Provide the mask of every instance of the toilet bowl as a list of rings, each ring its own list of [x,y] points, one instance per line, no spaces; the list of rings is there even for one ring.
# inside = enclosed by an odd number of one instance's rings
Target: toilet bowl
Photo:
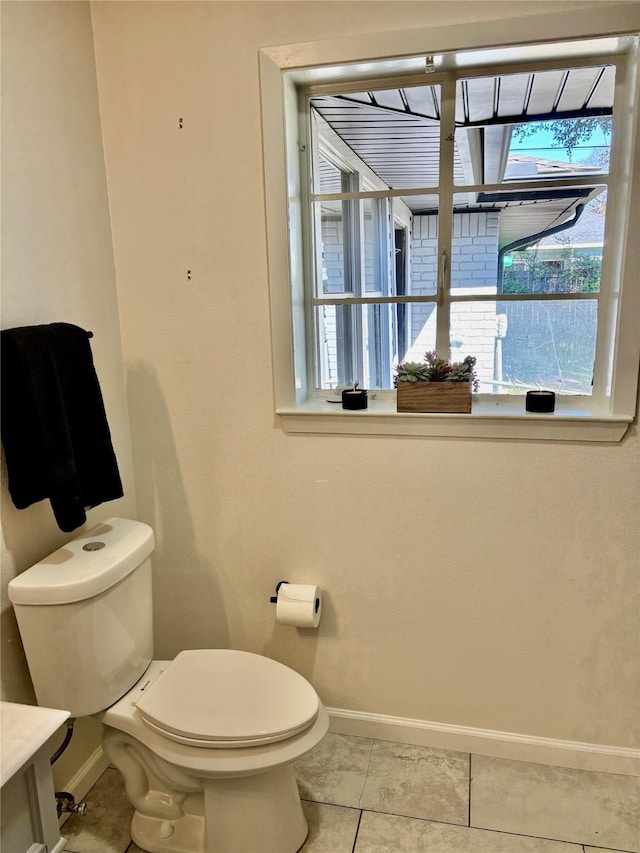
[[[130,834],[138,847],[151,853],[295,853],[304,843],[308,830],[291,764],[318,744],[328,731],[328,716],[314,688],[301,675],[277,661],[248,652],[225,649],[185,650],[172,661],[152,660],[150,555],[153,549],[153,533],[147,525],[123,519],[110,519],[74,540],[9,583],[9,596],[13,603],[39,705],[69,710],[73,717],[91,715],[102,722],[104,751],[123,776],[126,793],[134,808]]]
[[[258,655],[229,650],[184,651],[173,661],[153,661],[140,681],[121,699],[105,711],[95,715],[104,725],[103,745],[110,760],[122,773],[128,798],[135,808],[131,828],[132,840],[145,851],[182,853],[223,851],[249,853],[296,851],[305,843],[307,828],[291,763],[317,745],[328,731],[328,715],[308,682],[288,668]],[[245,702],[252,682],[247,677],[257,679],[267,714],[261,718],[259,705]],[[291,700],[279,715],[275,697],[289,682]],[[216,683],[226,699],[220,713],[211,701]]]

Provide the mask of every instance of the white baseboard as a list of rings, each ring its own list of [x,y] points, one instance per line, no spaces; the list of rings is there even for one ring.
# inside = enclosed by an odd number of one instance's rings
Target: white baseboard
[[[109,761],[101,746],[98,746],[71,779],[66,789],[68,793],[72,794],[76,803],[81,802],[109,765]],[[61,827],[70,815],[64,812],[59,821]]]
[[[353,711],[344,709],[326,708],[330,718],[330,731],[335,733],[381,739],[434,748],[465,752],[493,757],[579,769],[638,776],[640,772],[640,750],[628,748],[561,740],[503,732]]]
[[[330,719],[330,732],[371,738],[513,760],[625,775],[640,776],[640,750],[634,749],[524,735],[341,709],[327,708]],[[109,765],[109,760],[100,745],[92,754],[72,778],[67,789],[74,797],[76,802],[81,802]],[[65,813],[60,820],[61,827],[69,815]]]

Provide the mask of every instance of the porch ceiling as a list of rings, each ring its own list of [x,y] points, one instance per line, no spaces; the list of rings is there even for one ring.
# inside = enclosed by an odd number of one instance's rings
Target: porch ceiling
[[[454,179],[456,184],[504,183],[511,188],[523,189],[527,178],[505,178],[512,129],[515,124],[539,121],[611,115],[615,67],[603,66],[511,74],[492,77],[471,77],[457,83]],[[441,101],[439,84],[408,87],[313,98],[312,105],[351,150],[391,189],[437,187],[438,181]],[[485,197],[484,202],[465,194],[466,203],[475,208],[491,206],[511,209],[501,216],[501,244],[549,227],[571,217],[584,198],[582,190],[572,197],[548,198],[544,193],[524,203],[519,197]],[[529,162],[530,178],[564,177],[596,170],[592,167],[578,167],[556,162],[551,169],[548,161]],[[408,196],[402,198],[413,212],[424,212],[424,198]]]

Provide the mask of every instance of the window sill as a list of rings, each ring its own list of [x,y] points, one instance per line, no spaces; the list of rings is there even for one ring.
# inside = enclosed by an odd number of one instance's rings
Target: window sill
[[[381,396],[369,401],[368,409],[361,411],[348,411],[341,408],[339,403],[327,402],[326,397],[306,401],[295,407],[278,407],[276,412],[286,433],[301,433],[363,435],[417,436],[567,441],[578,442],[620,442],[632,421],[632,417],[614,416],[585,408],[578,409],[560,399],[554,414],[542,415],[525,413],[523,397],[513,398],[514,402],[496,402],[474,398],[472,414],[428,414],[400,413],[396,411],[395,395]]]

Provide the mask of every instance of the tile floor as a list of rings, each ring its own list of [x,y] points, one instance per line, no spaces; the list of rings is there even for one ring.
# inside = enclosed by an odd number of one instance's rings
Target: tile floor
[[[581,853],[640,852],[640,778],[589,772],[425,748],[366,738],[329,734],[322,743],[295,765],[303,806],[310,829],[303,853]],[[129,826],[132,810],[127,801],[119,772],[109,768],[87,796],[88,816],[70,818],[63,827],[68,853],[139,853],[139,848],[130,839]]]

